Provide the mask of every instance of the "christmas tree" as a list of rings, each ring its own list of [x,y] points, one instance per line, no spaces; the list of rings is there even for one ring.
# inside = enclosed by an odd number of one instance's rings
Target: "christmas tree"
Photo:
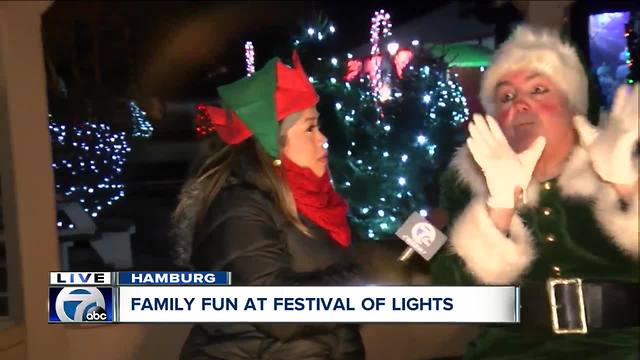
[[[151,137],[154,129],[152,125],[149,121],[146,113],[137,105],[135,101],[129,101],[128,103],[131,116],[133,123],[133,127],[131,136],[141,138],[147,138]]]
[[[53,118],[49,115],[49,128],[52,141],[53,164],[56,187],[56,194],[65,201],[77,201],[91,217],[96,217],[105,208],[124,196],[124,185],[122,181],[122,175],[128,154],[131,150],[126,140],[124,132],[113,132],[108,125],[91,122],[87,122],[77,125],[63,125],[55,122]],[[74,224],[70,224],[62,218],[58,218],[58,228],[72,228]]]
[[[459,125],[469,116],[465,100],[455,77],[450,76],[444,61],[433,56],[415,40],[408,49],[391,42],[391,27],[388,14],[379,11],[372,20],[372,53],[365,59],[357,59],[349,54],[343,55],[331,53],[336,27],[326,20],[306,29],[294,42],[312,82],[320,95],[319,111],[321,115],[321,126],[330,143],[330,165],[335,188],[348,200],[353,229],[362,238],[378,239],[391,236],[407,217],[415,210],[426,216],[429,208],[437,206],[438,178],[449,162],[455,149],[465,139]],[[381,44],[386,44],[387,51],[381,51]]]

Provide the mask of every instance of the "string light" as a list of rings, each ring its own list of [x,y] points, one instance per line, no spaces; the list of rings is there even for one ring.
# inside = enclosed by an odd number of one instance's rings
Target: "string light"
[[[398,72],[400,55],[409,52],[413,55],[417,49],[403,49],[400,44],[382,40],[391,34],[390,15],[380,9],[371,21],[371,56],[392,57],[391,66],[395,71],[387,72],[385,67],[370,67],[365,59],[357,59],[351,54],[345,54],[347,58],[333,57],[328,53],[309,52],[306,59],[314,61],[317,66],[310,65],[308,75],[321,96],[332,100],[335,110],[329,109],[329,117],[334,116],[344,130],[343,137],[328,133],[328,137],[338,145],[337,159],[332,159],[336,189],[342,192],[352,206],[350,219],[355,231],[365,238],[378,239],[391,235],[411,212],[421,208],[421,214],[426,214],[427,200],[422,187],[424,180],[439,176],[439,164],[448,162],[449,141],[439,141],[455,128],[448,125],[463,121],[468,109],[455,75],[449,78],[441,64],[429,62],[427,67],[423,57],[408,57],[401,64],[402,71]],[[329,35],[333,33],[327,26],[302,29],[301,44],[314,44],[318,39],[318,34]],[[347,80],[342,72],[355,71],[353,78]],[[367,196],[362,195],[362,184],[367,184]],[[418,47],[421,43],[418,39],[410,43]],[[357,144],[349,139],[363,138]],[[299,52],[304,58],[305,54],[303,47]],[[439,128],[444,121],[446,128]],[[339,66],[343,60],[346,66]]]
[[[135,137],[147,138],[151,137],[154,130],[153,126],[149,121],[145,112],[133,101],[129,101],[128,104],[132,119],[133,123],[133,127],[132,136]]]
[[[248,77],[252,76],[255,72],[255,55],[254,46],[252,42],[248,40],[245,44],[245,55],[246,69],[247,75]]]
[[[56,193],[62,195],[66,201],[78,201],[89,215],[95,218],[105,208],[125,196],[124,187],[121,178],[128,154],[131,150],[127,142],[125,132],[113,132],[108,125],[89,122],[67,128],[64,124],[57,124],[49,114],[49,131],[52,139],[53,161],[52,165],[56,181]],[[70,221],[60,213],[57,222],[58,228],[72,228]]]
[[[428,117],[433,120],[439,119],[448,118],[452,125],[458,125],[465,121],[469,116],[469,112],[466,99],[463,94],[461,86],[455,82],[450,80],[446,82],[440,81],[437,82],[437,88],[429,93],[423,96],[423,101],[428,107]],[[446,105],[451,102],[462,105],[462,112],[452,111]]]
[[[628,54],[626,62],[628,69],[628,74],[626,80],[627,84],[633,84],[639,80],[640,80],[640,70],[638,67],[638,62],[640,62],[640,39],[634,27],[638,20],[635,12],[631,12],[628,22],[625,25],[625,29],[624,36],[626,40],[626,46],[625,53]]]
[[[207,113],[205,104],[200,104],[196,106],[197,112],[195,123],[195,130],[197,137],[205,137],[215,132],[215,128],[213,126],[210,118]]]
[[[399,49],[399,44],[396,42],[392,42],[387,45],[387,50],[391,56],[395,56]]]
[[[391,30],[392,26],[389,13],[388,13],[383,10],[380,10],[375,12],[371,20],[370,39],[371,48],[370,55],[374,58],[380,55],[380,40],[392,35]],[[375,73],[370,81],[373,94],[377,99],[379,97],[382,86],[382,66],[377,66]]]

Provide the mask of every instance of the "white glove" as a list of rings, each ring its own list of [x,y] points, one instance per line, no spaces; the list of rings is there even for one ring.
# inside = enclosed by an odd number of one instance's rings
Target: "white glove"
[[[486,121],[482,115],[474,114],[473,121],[469,126],[470,136],[467,140],[467,145],[475,160],[481,168],[484,174],[489,192],[489,197],[487,201],[488,206],[494,208],[515,208],[515,187],[521,187],[523,191],[523,198],[526,203],[524,195],[531,179],[532,173],[546,143],[545,137],[538,137],[531,146],[520,154],[516,154],[510,146],[495,119],[490,116],[486,116]]]
[[[574,125],[579,135],[581,143],[587,150],[596,173],[605,181],[617,184],[631,184],[638,180],[638,166],[633,160],[633,155],[638,138],[638,112],[639,88],[636,84],[632,90],[629,86],[623,85],[618,88],[615,95],[613,105],[605,128],[600,129],[590,124],[584,116],[577,116],[573,118]]]

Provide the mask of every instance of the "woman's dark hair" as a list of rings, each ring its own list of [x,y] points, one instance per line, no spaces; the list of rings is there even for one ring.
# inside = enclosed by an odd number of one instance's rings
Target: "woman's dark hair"
[[[247,176],[237,172],[245,172],[256,175],[251,176],[251,182],[263,191],[271,195],[274,202],[287,219],[305,234],[309,234],[307,227],[302,223],[298,215],[293,197],[279,167],[274,165],[274,161],[254,138],[250,138],[237,145],[226,145],[214,140],[209,144],[207,154],[199,160],[194,173],[187,181],[181,190],[177,207],[172,215],[172,237],[175,243],[174,259],[178,265],[189,266],[191,254],[191,249],[195,232],[202,224],[210,206],[222,189],[237,177]],[[282,145],[287,140],[284,136],[280,139]]]

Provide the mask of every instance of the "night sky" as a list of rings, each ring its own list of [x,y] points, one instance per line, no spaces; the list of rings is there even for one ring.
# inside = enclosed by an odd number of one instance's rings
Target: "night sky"
[[[283,21],[269,24],[258,29],[230,34],[231,39],[222,60],[215,65],[223,67],[226,73],[219,77],[219,81],[228,82],[244,75],[244,63],[238,59],[242,60],[244,55],[244,41],[252,40],[255,47],[257,68],[261,67],[267,61],[274,56],[286,58],[291,47],[290,43],[291,35],[296,35],[301,33],[319,17],[323,17],[331,21],[337,29],[334,51],[341,53],[345,53],[360,45],[369,41],[370,19],[377,10],[383,9],[391,14],[392,25],[399,26],[408,21],[426,14],[440,6],[450,2],[449,0],[436,0],[426,2],[374,1],[364,3],[340,1],[323,1],[277,2],[273,5],[273,15],[278,14],[283,15]]]
[[[505,22],[505,14],[497,14],[491,3],[482,1],[436,0],[417,2],[383,0],[363,2],[314,0],[316,1],[149,1],[95,2],[57,1],[43,17],[43,30],[45,51],[51,67],[64,82],[71,97],[103,96],[124,97],[162,101],[209,101],[216,98],[216,87],[235,81],[245,75],[244,43],[252,40],[255,47],[255,65],[258,70],[272,57],[290,58],[292,48],[292,36],[301,35],[320,18],[330,20],[336,28],[330,55],[341,55],[369,42],[371,19],[375,11],[383,9],[390,14],[394,29],[450,3],[457,1],[473,16],[480,14],[477,9],[482,7],[489,17],[481,20],[486,23]]]

